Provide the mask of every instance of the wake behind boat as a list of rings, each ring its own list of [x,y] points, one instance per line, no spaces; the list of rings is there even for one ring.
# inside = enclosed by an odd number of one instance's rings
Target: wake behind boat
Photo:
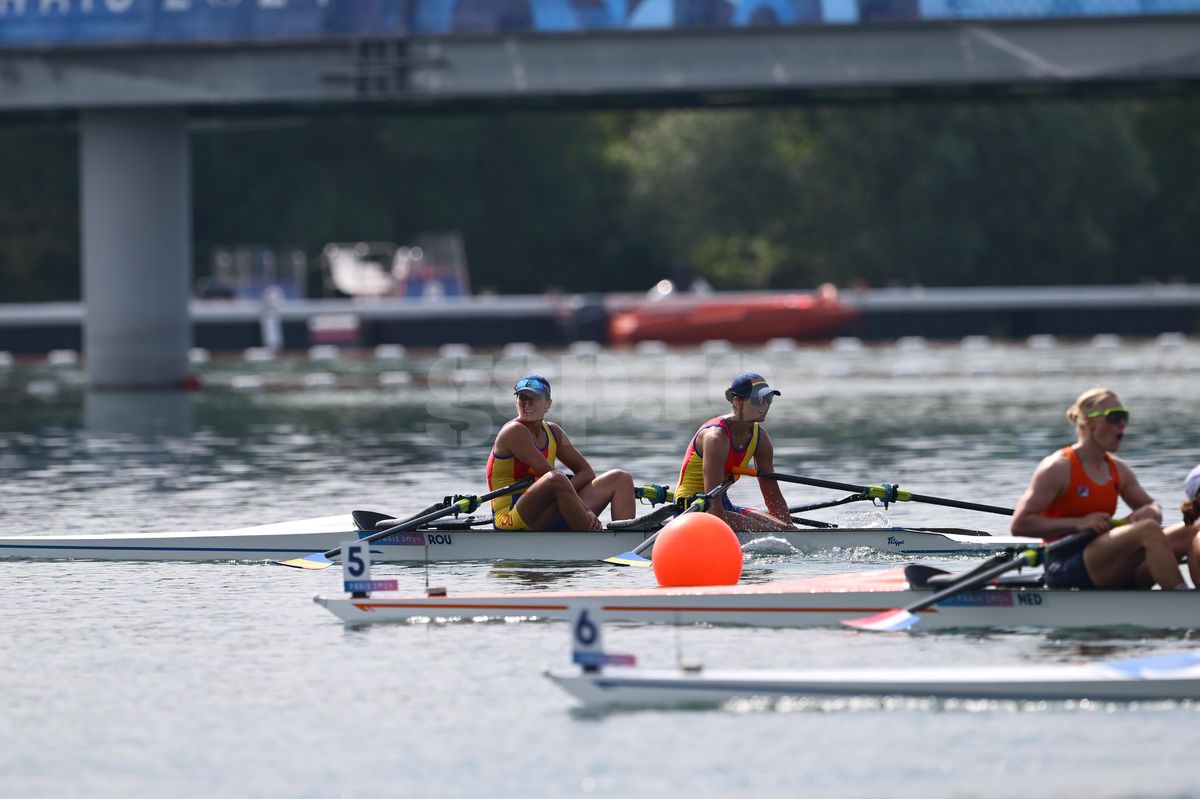
[[[357,529],[351,513],[219,531],[6,536],[0,538],[0,558],[68,558],[106,560],[257,561],[292,557],[335,548],[345,541],[362,538],[374,531]],[[655,530],[608,530],[593,532],[510,532],[470,528],[474,521],[460,518],[447,524],[421,528],[385,538],[372,544],[372,559],[376,562],[532,561],[594,561],[637,547]],[[908,556],[931,555],[980,554],[1037,543],[1036,539],[996,536],[954,528],[892,528],[840,528],[740,534],[744,544],[760,553],[781,555],[861,548]]]
[[[579,592],[530,591],[515,593],[430,596],[378,593],[362,599],[343,594],[314,596],[314,601],[348,624],[441,620],[538,619],[567,620],[573,606],[585,601],[597,604],[608,621],[687,624],[700,623],[787,627],[834,626],[844,621],[872,615],[927,599],[935,589],[912,587],[902,567],[862,572],[742,585]],[[1137,627],[1155,629],[1200,629],[1200,591],[1049,590],[1023,576],[1023,584],[1002,583],[960,593],[918,613],[925,629],[978,628],[1064,628]]]

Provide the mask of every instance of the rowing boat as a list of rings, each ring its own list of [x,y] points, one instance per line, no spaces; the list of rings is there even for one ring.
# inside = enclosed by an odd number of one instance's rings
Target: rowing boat
[[[1111,702],[1200,699],[1200,652],[1181,652],[1143,658],[1091,663],[970,667],[768,670],[644,669],[618,666],[589,671],[576,666],[547,670],[547,677],[586,706],[635,706],[640,707],[711,706],[744,697],[910,696],[943,699],[1028,700],[1083,700]]]
[[[930,594],[931,589],[910,587],[902,567],[861,572],[730,586],[565,592],[534,591],[515,593],[430,596],[379,593],[364,599],[342,594],[316,596],[313,600],[350,625],[383,622],[517,618],[568,619],[573,602],[598,602],[607,620],[649,623],[701,623],[789,627],[832,626],[840,622],[910,605]],[[1200,591],[1163,591],[1055,590],[1033,585],[1000,584],[958,594],[919,613],[923,629],[974,628],[1081,628],[1123,626],[1162,629],[1200,629]]]
[[[71,558],[107,560],[256,561],[293,557],[326,550],[370,534],[357,529],[350,514],[345,514],[219,531],[161,533],[0,536],[0,558]],[[593,561],[635,548],[653,531],[543,532],[509,532],[440,526],[403,533],[376,542],[372,547],[373,562],[522,561]],[[966,531],[902,528],[840,528],[741,535],[754,552],[773,554],[864,548],[911,556],[985,553],[1037,543],[1036,539],[994,536]]]

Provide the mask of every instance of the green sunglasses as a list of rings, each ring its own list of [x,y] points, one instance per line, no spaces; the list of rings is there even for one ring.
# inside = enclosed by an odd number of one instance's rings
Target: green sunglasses
[[[1130,412],[1124,408],[1112,408],[1108,409],[1094,411],[1085,415],[1089,419],[1103,416],[1109,424],[1114,424],[1127,423],[1130,418]]]

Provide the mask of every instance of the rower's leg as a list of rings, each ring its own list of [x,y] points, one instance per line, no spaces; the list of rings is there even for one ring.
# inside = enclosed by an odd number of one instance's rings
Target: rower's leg
[[[1200,590],[1200,520],[1189,526],[1193,532],[1188,552],[1188,565],[1193,587]]]
[[[1090,543],[1084,551],[1084,562],[1090,577],[1097,588],[1119,588],[1129,586],[1135,578],[1135,573],[1141,560],[1138,556],[1144,552],[1144,561],[1152,580],[1168,591],[1184,583],[1174,555],[1160,525],[1152,520],[1143,520],[1128,526],[1114,528]]]
[[[551,530],[561,514],[572,530],[600,530],[601,526],[596,516],[581,499],[568,478],[560,472],[552,471],[539,478],[519,499],[516,508],[531,530]]]
[[[1197,541],[1197,525],[1187,525],[1183,523],[1179,523],[1164,529],[1163,533],[1171,549],[1172,555],[1177,563],[1187,556],[1189,560],[1189,571],[1191,572],[1194,585],[1200,568],[1190,554]],[[1135,579],[1139,587],[1148,588],[1152,587],[1155,582],[1150,573],[1148,564],[1144,561],[1136,568]]]
[[[740,517],[739,521],[743,523],[741,531],[757,532],[772,531],[780,531],[790,529],[794,529],[793,525],[783,523],[774,515],[745,507],[740,513],[732,514],[736,517]],[[734,526],[735,532],[739,529]]]
[[[579,491],[579,496],[594,514],[598,514],[611,503],[612,508],[611,515],[613,520],[632,519],[635,515],[635,497],[632,477],[626,471],[617,469],[608,471],[597,477]]]

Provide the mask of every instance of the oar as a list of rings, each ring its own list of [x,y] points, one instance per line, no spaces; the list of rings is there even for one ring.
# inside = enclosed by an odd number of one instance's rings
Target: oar
[[[635,487],[635,498],[646,500],[649,504],[653,505],[674,501],[674,492],[669,486],[657,484],[648,484]]]
[[[640,554],[651,546],[661,531],[660,529],[650,536],[634,549],[612,557],[605,558],[604,562],[618,565],[647,567],[651,565],[651,561]],[[708,510],[712,501],[716,499],[728,489],[737,480],[737,474],[727,478],[720,484],[707,493],[697,496],[682,513]]]
[[[412,530],[430,521],[457,513],[471,513],[481,505],[493,499],[522,490],[534,482],[534,478],[529,477],[481,496],[468,496],[453,501],[443,508],[410,518],[393,526],[360,539],[360,541],[368,543],[385,538],[393,534]],[[330,550],[284,561],[275,561],[277,565],[310,570],[323,569],[333,565],[331,559],[341,553],[341,546]]]
[[[1046,555],[1054,551],[1089,541],[1097,534],[1094,530],[1087,529],[1039,546],[1013,552],[999,553],[988,562],[1004,559],[990,568],[977,567],[952,584],[928,597],[901,609],[893,609],[867,617],[841,621],[842,625],[869,631],[897,631],[907,629],[918,623],[920,619],[914,614],[957,594],[986,584],[1001,574],[1027,565],[1034,566],[1044,562]]]
[[[887,504],[893,502],[911,501],[1012,516],[1013,509],[943,498],[917,494],[901,490],[897,486],[890,484],[862,486],[775,472],[766,472],[751,468],[734,467],[732,471],[736,474],[827,488],[865,493],[869,498],[878,499]]]

